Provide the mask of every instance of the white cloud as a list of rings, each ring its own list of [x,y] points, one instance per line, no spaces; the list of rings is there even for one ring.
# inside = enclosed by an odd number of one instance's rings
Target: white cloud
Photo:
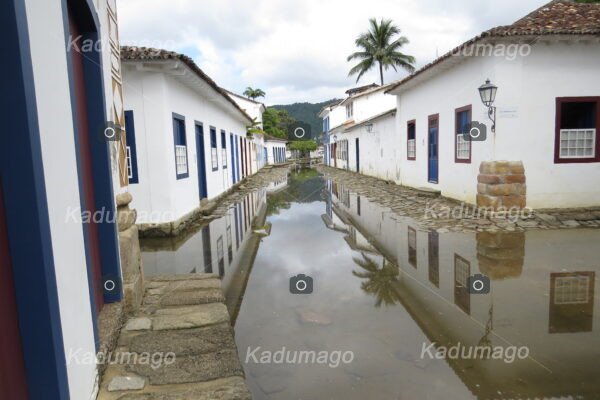
[[[354,38],[367,28],[368,17],[391,18],[410,40],[404,51],[417,58],[417,66],[421,66],[473,36],[494,26],[509,24],[543,4],[546,0],[506,0],[502,2],[463,0],[373,0],[358,2],[343,0],[257,0],[253,1],[195,0],[119,0],[120,39],[125,43],[149,44],[185,53],[193,57],[200,67],[221,85],[233,91],[241,92],[247,86],[260,87],[267,93],[266,104],[276,104],[307,101],[320,101],[342,96],[346,89],[355,85],[355,79],[346,75],[352,64],[345,59],[354,49]],[[390,70],[385,75],[387,81],[398,79],[407,73]],[[362,78],[360,84],[378,81],[377,72],[373,71]]]

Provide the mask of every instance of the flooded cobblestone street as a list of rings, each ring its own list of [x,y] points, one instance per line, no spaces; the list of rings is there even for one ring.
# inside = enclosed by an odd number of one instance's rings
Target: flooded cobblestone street
[[[600,336],[598,332],[596,273],[600,270],[600,231],[590,224],[588,228],[555,229],[537,221],[537,227],[514,226],[514,231],[480,222],[444,226],[412,217],[425,207],[420,197],[395,187],[388,190],[419,198],[409,210],[383,190],[385,183],[376,183],[370,193],[357,181],[371,179],[344,173],[331,174],[322,169],[291,169],[289,175],[264,185],[230,203],[223,216],[177,240],[157,239],[142,242],[145,275],[210,273],[221,277],[226,304],[233,321],[237,349],[254,399],[287,399],[370,398],[395,399],[596,398],[600,390]],[[313,293],[301,295],[290,293],[290,278],[303,274],[313,279]],[[334,354],[352,352],[352,362],[325,363],[310,359],[310,354]],[[489,292],[469,293],[468,280],[480,273],[489,278]],[[294,362],[276,361],[276,353],[306,352],[308,359]],[[464,356],[469,348],[480,349],[483,355]],[[273,358],[257,357],[268,352]]]

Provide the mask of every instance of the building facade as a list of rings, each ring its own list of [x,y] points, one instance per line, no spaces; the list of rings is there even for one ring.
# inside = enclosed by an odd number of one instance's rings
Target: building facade
[[[265,154],[267,161],[267,165],[274,165],[284,163],[287,161],[286,147],[287,140],[267,135],[265,135]]]
[[[202,200],[212,200],[218,198],[244,178],[255,173],[265,164],[261,162],[262,137],[248,138],[246,133],[253,120],[229,95],[207,76],[186,56],[169,51],[132,47],[122,49],[125,89],[125,109],[134,132],[135,149],[130,149],[132,170],[130,184],[134,199],[134,205],[138,212],[138,221],[142,224],[170,224],[171,233],[177,233],[177,227],[188,221],[199,208]]]
[[[396,118],[400,156],[396,165],[400,172],[396,182],[407,186],[437,189],[445,196],[482,206],[528,206],[533,208],[584,207],[600,204],[600,180],[600,82],[597,78],[600,62],[600,20],[593,17],[599,15],[600,5],[557,1],[544,6],[510,26],[494,28],[467,42],[393,86],[388,92],[397,95],[397,113]],[[495,133],[477,89],[488,79],[497,86]],[[486,137],[465,141],[464,134],[472,122],[486,125]],[[511,179],[506,178],[506,168],[511,168]]]
[[[2,341],[0,345],[1,399],[89,399],[95,397],[99,372],[94,355],[100,350],[99,316],[105,305],[122,300],[121,265],[116,195],[126,195],[125,139],[111,142],[104,134],[107,123],[119,125],[122,121],[120,63],[111,58],[115,46],[118,54],[118,38],[116,26],[116,5],[114,1],[67,0],[58,2],[35,0],[9,0],[0,4],[1,26],[6,45],[2,47],[2,56],[9,62],[3,73],[2,114],[7,123],[6,131],[19,134],[2,134],[0,174],[0,321]]]

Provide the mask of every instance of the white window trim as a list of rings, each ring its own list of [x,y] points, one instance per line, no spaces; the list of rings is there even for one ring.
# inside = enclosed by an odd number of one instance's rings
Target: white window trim
[[[175,145],[176,155],[176,171],[177,175],[180,175],[188,173],[187,149],[187,146],[183,145]]]
[[[410,158],[416,158],[416,139],[408,139],[407,144],[408,148],[407,149],[407,157]]]
[[[460,132],[457,136],[456,149],[456,158],[462,160],[466,160],[470,159],[471,154],[470,153],[471,150],[469,141],[464,139],[464,135]],[[465,155],[460,155],[463,154]]]
[[[130,146],[126,146],[126,158],[127,174],[129,179],[132,179],[133,177],[132,163],[131,152],[131,148]]]
[[[596,149],[596,128],[584,128],[582,129],[560,129],[559,157],[563,159],[596,158],[595,148]],[[585,146],[585,142],[591,139],[591,146],[592,154],[584,154],[564,155],[563,151],[575,150],[576,152],[580,149],[584,151],[590,147]],[[572,139],[568,137],[571,134],[584,135],[580,140],[579,137]],[[570,141],[575,141],[575,147],[569,147]],[[567,142],[567,147],[563,147],[563,142]],[[579,146],[581,140],[583,142],[583,146]],[[591,136],[591,138],[586,138],[587,134]]]

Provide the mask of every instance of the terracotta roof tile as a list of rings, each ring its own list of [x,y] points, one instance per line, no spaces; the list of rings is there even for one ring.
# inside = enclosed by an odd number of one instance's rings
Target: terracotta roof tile
[[[121,60],[126,61],[142,61],[179,60],[186,64],[193,72],[212,87],[216,91],[221,95],[241,113],[250,123],[253,119],[229,96],[226,90],[217,85],[217,83],[199,68],[190,57],[176,52],[161,49],[133,46],[121,46]]]
[[[412,74],[392,85],[385,93],[390,92],[431,68],[481,40],[488,38],[518,36],[574,35],[600,35],[600,2],[592,3],[581,3],[571,0],[553,0],[510,25],[496,27],[488,30],[458,46],[452,50],[419,69]]]

